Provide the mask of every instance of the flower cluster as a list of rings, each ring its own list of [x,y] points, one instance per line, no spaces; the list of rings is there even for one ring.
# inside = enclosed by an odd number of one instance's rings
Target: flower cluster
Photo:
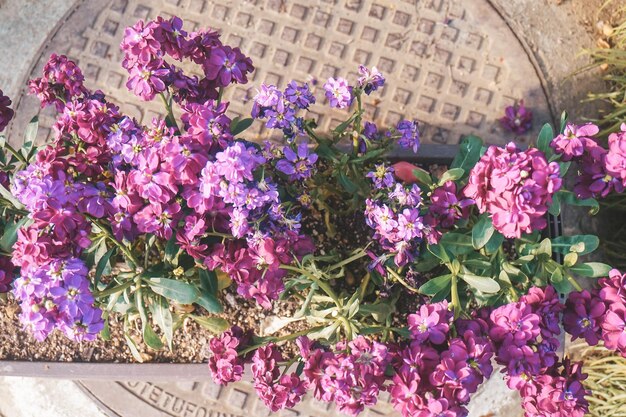
[[[218,99],[218,91],[232,83],[247,84],[247,74],[254,70],[251,60],[238,49],[222,44],[219,33],[209,30],[189,33],[183,29],[183,21],[175,16],[166,20],[160,17],[152,21],[139,21],[133,26],[126,29],[121,46],[124,55],[123,66],[129,73],[127,88],[143,100],[149,101],[171,88],[174,100],[203,103],[208,99]],[[204,78],[187,76],[179,69],[165,61],[166,55],[177,61],[189,60],[202,67]]]
[[[104,326],[101,310],[94,306],[94,299],[89,288],[88,271],[83,261],[76,258],[56,259],[36,269],[23,270],[21,276],[14,281],[14,293],[21,306],[20,319],[26,329],[30,331],[37,340],[42,341],[55,329],[62,331],[67,337],[75,341],[94,340]]]
[[[298,403],[306,392],[307,386],[294,371],[290,374],[282,373],[278,365],[285,360],[275,344],[270,343],[263,347],[258,348],[255,352],[252,359],[252,371],[254,388],[261,399],[271,411],[277,411],[284,408],[292,407]]]
[[[14,111],[10,107],[12,103],[10,98],[3,94],[2,90],[0,90],[0,133],[6,128],[8,124],[14,116]]]
[[[50,58],[44,67],[43,72],[43,77],[35,79],[29,81],[29,87],[30,93],[36,95],[40,101],[42,108],[53,104],[59,112],[63,111],[66,103],[82,96],[88,92],[83,84],[84,77],[79,67],[65,56],[61,55],[52,54]]]
[[[505,305],[492,311],[490,315],[490,329],[489,334],[496,347],[496,362],[504,366],[507,384],[512,389],[518,390],[522,396],[524,408],[528,417],[551,416],[583,416],[587,409],[588,404],[584,396],[588,394],[582,387],[581,382],[586,376],[578,372],[579,364],[570,364],[567,360],[560,362],[557,355],[559,344],[558,337],[560,333],[561,313],[565,307],[560,303],[557,294],[553,287],[540,288],[534,287],[516,303]]]
[[[523,151],[518,149],[512,142],[504,148],[490,146],[470,173],[469,182],[463,191],[464,195],[474,200],[481,213],[489,212],[495,228],[507,238],[518,238],[524,233],[528,233],[545,228],[547,224],[545,217],[553,196],[562,186],[559,165],[555,162],[548,163],[542,152],[534,148]]]
[[[278,90],[275,86],[262,84],[255,97],[251,114],[254,119],[267,119],[265,126],[271,129],[278,129],[282,131],[285,138],[289,141],[293,141],[297,135],[304,133],[304,121],[303,117],[297,115],[298,111],[308,109],[310,105],[315,104],[315,97],[312,93],[307,83],[300,85],[295,81],[291,81],[283,91]]]
[[[602,340],[606,348],[616,351],[626,358],[626,274],[622,274],[619,270],[614,269],[609,272],[609,276],[600,280],[600,288],[590,291],[584,290],[570,293],[566,304],[567,308],[564,314],[564,328],[571,335],[573,339],[582,338],[591,346],[597,345]]]
[[[578,170],[574,187],[574,191],[578,198],[605,197],[612,192],[623,192],[626,186],[626,124],[622,124],[621,131],[610,135],[608,141],[609,145],[608,150],[601,146],[596,137],[599,131],[598,126],[590,123],[583,125],[567,124],[562,134],[557,136],[551,141],[550,145],[563,161],[577,162]]]
[[[238,349],[245,347],[248,341],[249,335],[244,333],[242,329],[234,325],[231,329],[223,333],[219,336],[212,338],[209,343],[209,348],[210,354],[208,363],[211,374],[215,383],[224,385],[231,382],[239,381],[243,376],[245,362],[243,357],[238,355]]]
[[[392,174],[393,170],[381,164],[376,167],[375,171],[368,173],[367,177],[371,178],[375,187],[383,190],[382,195],[378,198],[366,200],[366,208],[365,213],[367,225],[375,231],[374,237],[381,245],[384,250],[394,254],[394,262],[399,266],[407,265],[417,254],[417,250],[425,234],[425,226],[420,211],[421,201],[421,189],[416,185],[408,186],[396,181]]]

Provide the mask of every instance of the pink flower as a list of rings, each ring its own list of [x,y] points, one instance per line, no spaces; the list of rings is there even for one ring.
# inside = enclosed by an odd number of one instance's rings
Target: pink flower
[[[559,175],[559,167],[556,162],[548,163],[544,155],[534,147],[524,151],[519,151],[513,143],[509,143],[504,149],[492,145],[471,171],[468,184],[463,191],[464,195],[474,200],[480,212],[490,214],[495,228],[508,238],[518,238],[524,233],[528,233],[545,228],[547,223],[544,217],[552,201],[552,197],[561,187],[562,181]]]
[[[597,141],[593,138],[599,131],[599,127],[589,122],[588,124],[577,126],[573,124],[567,124],[563,133],[554,138],[550,144],[557,154],[561,154],[562,160],[567,161],[580,157],[584,154],[587,147],[596,145]]]
[[[424,341],[428,340],[435,344],[440,344],[445,341],[449,330],[449,322],[451,318],[451,313],[448,309],[447,300],[442,302],[434,304],[425,304],[421,306],[418,313],[409,315],[407,319],[409,329],[414,340],[420,341]]]
[[[620,179],[622,183],[622,187],[626,187],[626,123],[621,124],[621,131],[610,135],[608,141],[609,145],[609,149],[605,160],[607,172],[613,176]]]
[[[351,88],[346,80],[340,77],[336,79],[331,77],[327,81],[324,85],[326,97],[329,101],[331,107],[338,108],[347,108],[351,103],[353,98],[352,97]]]
[[[234,325],[231,329],[213,338],[209,342],[209,348],[210,354],[208,364],[213,380],[218,384],[225,385],[228,383],[241,380],[244,370],[244,358],[238,354],[238,349],[245,348],[249,335],[244,333],[242,329]]]

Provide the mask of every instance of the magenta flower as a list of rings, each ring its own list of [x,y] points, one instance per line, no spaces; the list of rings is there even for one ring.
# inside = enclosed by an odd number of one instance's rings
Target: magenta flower
[[[430,196],[431,204],[429,207],[429,212],[425,217],[426,223],[433,227],[451,228],[459,219],[464,219],[468,218],[470,209],[474,202],[472,199],[463,199],[461,195],[457,195],[456,183],[452,181],[447,181],[444,185],[436,188],[432,192]]]
[[[15,267],[11,261],[11,258],[6,256],[0,256],[0,293],[5,293],[9,291],[12,283],[15,276],[14,273]]]
[[[607,172],[622,182],[622,187],[626,187],[626,123],[621,124],[621,131],[610,135],[608,141],[609,145],[609,149],[605,159],[606,167]]]
[[[582,157],[578,164],[579,168],[573,190],[579,198],[605,197],[613,191],[624,192],[624,185],[620,178],[615,176],[607,170],[607,165],[606,160],[608,152],[598,144],[587,147],[587,151]]]
[[[568,161],[582,156],[588,147],[596,145],[597,141],[593,137],[599,133],[599,127],[591,123],[587,124],[578,126],[573,124],[567,124],[563,133],[554,138],[550,144],[550,145],[558,155],[559,153],[564,161]]]
[[[508,238],[519,238],[522,234],[545,228],[547,224],[545,216],[554,195],[561,187],[562,181],[559,175],[559,165],[555,162],[548,163],[544,155],[534,147],[521,152],[511,141],[504,149],[492,145],[470,172],[469,182],[463,191],[465,196],[474,200],[481,213],[488,212],[491,216],[495,228]]]
[[[502,127],[507,130],[518,135],[522,135],[529,131],[532,127],[533,113],[524,106],[524,101],[520,99],[520,102],[514,105],[505,107],[505,116],[499,120]]]
[[[539,326],[541,319],[537,314],[532,313],[531,307],[521,301],[517,303],[509,304],[497,308],[491,313],[490,318],[493,324],[489,332],[490,337],[496,342],[501,342],[509,340],[519,346],[523,346],[529,341],[534,339],[538,336],[540,331]]]
[[[624,310],[618,310],[610,309],[606,314],[601,325],[602,329],[602,338],[606,347],[609,349],[619,351],[624,356],[626,356],[626,319]]]
[[[324,85],[325,95],[328,100],[331,107],[343,109],[349,107],[353,99],[351,89],[346,79],[340,77],[336,79],[331,77],[327,81]]]
[[[133,67],[130,71],[130,76],[126,84],[127,88],[131,91],[138,97],[145,101],[150,101],[154,99],[155,95],[166,90],[166,79],[170,73],[170,69],[164,66],[161,61],[156,60],[144,65],[138,65]]]
[[[206,146],[213,144],[217,144],[220,148],[224,148],[231,142],[233,138],[230,132],[231,119],[225,115],[228,105],[226,102],[218,105],[216,101],[210,100],[203,104],[191,103],[187,104],[184,108],[185,112],[180,119],[185,123],[188,134],[190,135],[202,145]]]
[[[245,334],[242,329],[234,325],[231,329],[218,336],[212,338],[209,342],[209,350],[210,354],[208,364],[214,382],[222,385],[241,380],[244,370],[244,358],[238,355],[238,349],[245,348],[249,335]]]
[[[426,304],[422,305],[417,313],[409,315],[407,319],[409,329],[414,340],[423,342],[427,340],[435,344],[440,344],[445,341],[449,330],[449,325],[451,313],[448,309],[447,300],[442,302],[434,304]]]
[[[64,55],[60,55],[52,54],[50,58],[44,67],[42,78],[30,80],[28,84],[30,93],[36,95],[40,101],[42,108],[51,104],[55,104],[57,111],[61,112],[66,103],[71,101],[75,98],[88,93],[87,89],[83,85],[84,77],[79,67]]]
[[[15,112],[9,107],[12,104],[11,99],[3,94],[2,90],[0,90],[0,132],[4,130],[13,117]]]

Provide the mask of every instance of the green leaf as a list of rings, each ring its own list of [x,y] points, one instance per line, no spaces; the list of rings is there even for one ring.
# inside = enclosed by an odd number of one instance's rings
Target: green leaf
[[[142,363],[143,359],[135,342],[130,336],[127,332],[124,335],[127,345],[128,346],[130,350],[132,355],[136,361]]]
[[[210,313],[219,313],[223,312],[223,308],[219,301],[213,294],[206,292],[202,292],[196,302],[198,304],[204,308]]]
[[[219,334],[225,331],[230,327],[228,321],[220,317],[202,317],[193,315],[189,315],[193,320],[213,333]]]
[[[218,283],[217,274],[213,270],[199,269],[199,275],[202,288],[208,293],[213,295],[217,295],[218,291]]]
[[[35,142],[39,125],[38,116],[34,116],[30,121],[25,130],[24,137],[24,142],[23,149],[26,150],[26,154],[24,154],[25,158],[27,156],[33,143]],[[30,141],[30,147],[28,145]]]
[[[357,185],[345,174],[343,172],[339,172],[338,176],[339,182],[345,190],[346,191],[351,194],[356,194],[359,189]]]
[[[549,238],[546,238],[542,240],[537,248],[536,254],[539,255],[544,254],[542,255],[547,255],[547,257],[552,257],[552,247],[551,242]]]
[[[553,130],[552,126],[548,123],[543,125],[543,126],[539,134],[537,141],[537,148],[544,153],[548,157],[552,154],[552,150],[550,146],[551,141],[553,140],[555,136]]]
[[[374,304],[357,304],[358,308],[358,312],[365,315],[371,315],[377,322],[381,323],[385,323],[386,321],[395,310],[395,307],[386,303],[381,302]]]
[[[462,272],[459,276],[470,286],[484,293],[489,294],[496,293],[500,290],[500,286],[497,281],[492,278],[488,277],[478,276],[472,273],[468,272]]]
[[[489,241],[492,237],[495,231],[492,221],[487,214],[483,214],[478,222],[474,226],[472,229],[472,243],[474,248],[478,250],[485,246]]]
[[[12,195],[10,191],[6,189],[3,185],[0,184],[0,196],[1,196],[12,204],[15,208],[20,209],[20,210],[25,208],[23,204],[22,204]]]
[[[448,251],[454,255],[465,255],[474,252],[474,248],[472,244],[472,240],[470,236],[464,234],[458,233],[448,232],[450,233],[444,233],[440,240],[439,244],[444,245]]]
[[[580,255],[588,254],[594,251],[598,248],[600,242],[598,237],[594,235],[574,235],[572,236],[560,236],[552,239],[552,249],[556,252],[566,254],[570,252],[574,252]]]
[[[352,114],[350,118],[345,121],[341,123],[333,130],[333,134],[336,135],[342,135],[343,133],[350,125],[353,122],[357,115],[356,111],[355,113]]]
[[[505,238],[502,234],[497,231],[495,231],[489,241],[484,246],[485,250],[488,254],[492,254],[496,252],[500,248],[503,243]]]
[[[438,185],[442,186],[443,185],[448,181],[454,181],[463,177],[465,170],[461,168],[452,168],[442,174],[442,175],[438,182]]]
[[[450,256],[448,252],[443,245],[428,245],[427,247],[429,252],[431,253],[440,260],[444,263],[450,263]]]
[[[560,215],[561,209],[561,201],[560,196],[558,193],[554,194],[552,199],[552,203],[549,207],[548,211],[551,215],[556,216]]]
[[[178,266],[178,258],[180,249],[176,243],[176,237],[174,234],[167,242],[164,250],[165,254],[164,260],[170,264],[174,266]]]
[[[482,154],[483,141],[477,136],[469,135],[464,138],[461,142],[457,154],[450,166],[450,168],[462,168],[466,174],[476,165]]]
[[[173,322],[172,315],[169,309],[169,302],[163,297],[158,296],[154,297],[150,306],[153,321],[161,330],[170,349],[172,349],[173,331]]]
[[[200,295],[198,290],[193,285],[177,280],[165,278],[148,278],[146,281],[154,292],[167,298],[182,304],[191,304],[197,301]]]
[[[146,324],[143,328],[143,339],[147,346],[155,350],[159,350],[163,348],[163,343],[162,341],[151,326],[150,323],[146,323]]]
[[[560,119],[560,130],[559,130],[561,134],[564,133],[565,128],[567,123],[568,118],[568,114],[567,111],[563,111],[561,114]]]
[[[232,136],[236,136],[238,135],[249,128],[253,123],[254,119],[250,118],[238,119],[240,118],[236,118],[232,120],[230,128]]]
[[[579,275],[593,278],[606,277],[612,268],[611,266],[603,263],[597,262],[588,262],[582,264],[576,265],[569,268],[569,272],[570,271]]]
[[[550,280],[551,283],[558,292],[566,294],[570,292],[572,288],[570,283],[563,275],[560,268],[556,268],[551,275]]]
[[[30,220],[28,217],[25,217],[16,222],[11,221],[6,227],[2,236],[0,239],[0,248],[8,253],[12,253],[12,248],[15,243],[17,239],[17,233],[19,229],[23,226]]]
[[[94,281],[97,288],[97,284],[104,273],[108,270],[107,274],[110,273],[111,267],[110,269],[109,261],[111,257],[116,251],[117,247],[113,247],[104,254],[98,261],[96,267]]]
[[[573,162],[569,161],[567,162],[559,162],[559,166],[560,176],[563,177],[564,177],[569,170],[572,163]]]
[[[429,172],[420,168],[416,169],[414,169],[412,173],[418,181],[419,182],[425,185],[430,186],[434,183],[431,176]]]
[[[436,294],[441,291],[447,287],[449,287],[451,282],[452,277],[451,273],[433,278],[429,280],[419,288],[419,291],[424,294],[432,296]]]

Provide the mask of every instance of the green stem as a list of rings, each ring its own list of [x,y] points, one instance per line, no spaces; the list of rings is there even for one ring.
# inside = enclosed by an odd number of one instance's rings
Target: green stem
[[[353,337],[352,330],[349,320],[345,317],[343,316],[338,316],[337,318],[342,324],[344,328],[346,335],[348,341],[352,340]]]
[[[174,127],[178,130],[178,126],[175,117],[174,118],[172,107],[170,102],[168,101],[163,92],[160,92],[159,95],[166,109],[167,114],[166,117],[166,121],[169,126]]]
[[[232,235],[223,233],[215,232],[207,232],[206,235],[209,236],[219,237],[227,239],[233,239],[234,237]]]
[[[365,251],[361,251],[356,254],[350,257],[335,264],[329,268],[329,271],[332,271],[350,263],[361,258],[368,255]]]
[[[320,330],[324,328],[324,326],[319,326],[304,330],[294,333],[278,337],[272,337],[264,338],[262,342],[248,347],[238,352],[238,356],[242,356],[260,347],[265,346],[268,342],[272,342],[276,343],[280,342],[289,341],[308,334],[312,332]]]
[[[568,273],[567,278],[570,283],[576,290],[577,291],[581,291],[583,290],[579,283],[570,275]]]
[[[356,95],[357,103],[357,116],[354,121],[353,128],[356,134],[353,138],[353,153],[355,156],[358,155],[358,143],[359,143],[358,139],[360,135],[361,131],[362,109],[361,91],[357,91]]]
[[[454,316],[457,317],[460,311],[460,301],[458,291],[458,277],[455,275],[452,276],[451,284],[451,288],[452,302],[454,310]]]
[[[14,156],[21,162],[25,164],[29,164],[28,163],[24,157],[23,155],[22,155],[18,152],[7,142],[4,145],[5,148]]]
[[[219,87],[218,94],[217,102],[217,106],[218,108],[222,101],[224,89],[223,87]]]
[[[316,283],[335,303],[338,307],[342,307],[338,297],[329,285],[308,271],[289,265],[281,265],[280,268],[286,270],[300,273],[300,274],[304,275],[312,281]]]
[[[133,265],[133,269],[135,269],[141,265],[139,261],[135,256],[129,249],[129,248],[117,240],[109,230],[105,226],[101,224],[99,220],[92,216],[87,215],[86,217],[101,230],[108,239],[115,245],[119,248],[126,257]]]
[[[419,290],[411,286],[397,273],[391,268],[390,267],[386,267],[386,269],[393,277],[395,279],[399,282],[406,288],[412,292],[419,294],[421,294]]]
[[[114,294],[122,291],[130,287],[134,282],[134,280],[129,280],[115,287],[101,291],[97,291],[93,293],[94,298],[99,298]]]

